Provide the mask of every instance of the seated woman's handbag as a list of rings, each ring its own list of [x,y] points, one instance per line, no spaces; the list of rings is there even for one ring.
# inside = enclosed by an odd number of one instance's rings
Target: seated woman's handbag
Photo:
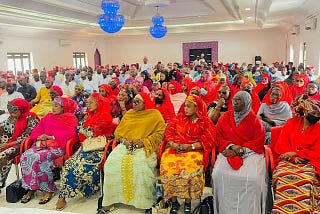
[[[87,138],[86,138],[84,142],[82,144],[82,150],[85,152],[95,151],[100,150],[104,150],[105,146],[106,146],[107,138],[104,136],[97,136],[99,137]]]
[[[29,191],[25,189],[22,186],[22,180],[20,179],[15,181],[6,187],[6,201],[9,203],[15,203],[21,200],[24,195]]]
[[[57,141],[53,139],[49,140],[40,140],[36,141],[36,146],[37,150],[50,149],[55,149],[59,147],[59,145]]]

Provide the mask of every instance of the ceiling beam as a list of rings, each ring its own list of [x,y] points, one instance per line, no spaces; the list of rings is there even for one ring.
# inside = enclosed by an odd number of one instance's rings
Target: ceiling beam
[[[230,15],[236,19],[241,20],[242,18],[239,10],[239,6],[237,2],[235,1],[237,0],[220,0],[220,1],[223,5]]]
[[[258,26],[258,27],[262,28],[264,23],[265,23],[266,19],[267,15],[268,16],[271,4],[272,4],[272,0],[256,0],[255,11],[255,22]]]

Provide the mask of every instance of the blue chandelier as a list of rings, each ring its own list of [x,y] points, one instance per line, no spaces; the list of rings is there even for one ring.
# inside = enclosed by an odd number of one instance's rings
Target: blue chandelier
[[[120,3],[116,0],[102,0],[101,7],[104,12],[104,14],[103,14],[98,17],[98,24],[100,25],[101,29],[108,33],[115,33],[120,31],[123,26],[125,22],[124,16],[121,14],[116,14],[120,7],[119,4]]]
[[[159,15],[158,10],[158,6],[157,9],[157,13],[156,15],[152,17],[153,26],[150,26],[149,31],[152,37],[157,38],[157,39],[161,38],[165,36],[167,32],[167,27],[162,25],[162,24],[164,21],[164,17]]]

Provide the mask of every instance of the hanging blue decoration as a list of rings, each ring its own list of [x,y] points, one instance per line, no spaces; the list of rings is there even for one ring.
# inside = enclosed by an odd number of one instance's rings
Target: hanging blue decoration
[[[167,32],[167,27],[162,25],[162,24],[164,21],[164,17],[159,15],[160,14],[156,14],[156,15],[152,17],[153,26],[150,26],[149,31],[151,35],[155,38],[161,38],[165,36]]]
[[[119,11],[120,6],[118,1],[116,0],[102,0],[101,7],[104,12],[104,14],[103,14],[98,17],[98,24],[100,25],[101,29],[108,33],[115,33],[120,31],[123,26],[125,22],[124,16],[121,14],[117,14],[118,9]]]

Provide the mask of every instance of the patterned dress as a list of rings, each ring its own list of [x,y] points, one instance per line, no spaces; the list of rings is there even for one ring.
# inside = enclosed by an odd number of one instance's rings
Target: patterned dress
[[[27,115],[27,125],[25,130],[22,135],[18,137],[16,141],[18,142],[18,144],[12,147],[6,149],[2,151],[0,151],[0,185],[2,186],[4,185],[11,167],[13,159],[20,153],[20,144],[25,138],[29,136],[34,127],[36,126],[39,121],[39,119],[33,116],[29,115],[28,117]],[[10,117],[9,118],[0,124],[0,142],[1,144],[6,143],[10,140],[14,132],[15,121]]]
[[[60,187],[59,198],[69,198],[78,197],[76,198],[88,197],[92,195],[97,192],[100,188],[100,172],[98,166],[102,160],[103,151],[97,151],[85,152],[80,148],[78,152],[65,162],[65,164],[62,170],[61,180]],[[93,134],[90,128],[91,127],[83,128],[85,119],[80,122],[78,128],[78,132],[83,135],[87,137],[93,137]]]

